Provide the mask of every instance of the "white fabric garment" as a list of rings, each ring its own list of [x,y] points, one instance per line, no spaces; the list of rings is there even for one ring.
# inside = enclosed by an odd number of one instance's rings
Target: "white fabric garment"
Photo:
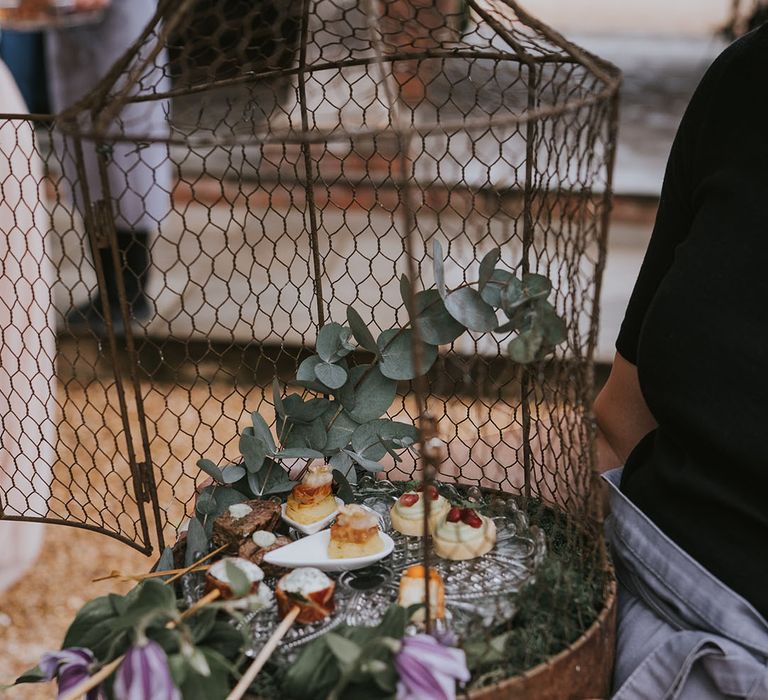
[[[48,229],[46,213],[39,202],[42,189],[42,166],[33,148],[33,125],[24,121],[0,121],[0,505],[6,515],[45,516],[48,512],[52,467],[56,457],[55,388],[55,334],[51,295],[54,272],[45,250],[44,232]],[[43,525],[0,520],[0,592],[13,584],[36,559],[42,543]],[[24,113],[27,109],[7,68],[0,60],[0,94],[3,112]]]

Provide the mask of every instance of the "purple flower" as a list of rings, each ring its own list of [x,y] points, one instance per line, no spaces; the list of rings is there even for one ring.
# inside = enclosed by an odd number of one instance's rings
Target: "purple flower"
[[[446,646],[432,636],[424,633],[404,638],[399,653],[395,656],[394,664],[400,678],[397,690],[397,700],[456,700],[456,681],[467,682],[470,677],[466,664],[465,655],[463,650]]]
[[[115,697],[119,700],[181,700],[181,694],[174,684],[170,674],[167,657],[163,649],[157,642],[148,641],[143,644],[138,644],[130,648],[117,671],[114,687]]]
[[[95,662],[95,657],[89,649],[73,647],[54,652],[50,652],[43,655],[39,665],[45,679],[49,681],[55,677],[58,681],[58,699],[92,675],[92,667]],[[100,685],[88,692],[86,700],[103,700],[104,696]]]

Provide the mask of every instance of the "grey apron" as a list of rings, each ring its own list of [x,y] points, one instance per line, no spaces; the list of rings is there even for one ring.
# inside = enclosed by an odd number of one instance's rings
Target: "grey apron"
[[[46,44],[49,89],[52,106],[57,113],[79,100],[95,87],[114,63],[138,37],[153,15],[156,5],[155,0],[113,0],[99,23],[69,28],[48,30]],[[136,144],[115,142],[107,172],[110,191],[119,229],[156,230],[170,210],[171,168],[167,145],[155,144],[138,149]],[[136,134],[164,136],[169,133],[168,124],[169,106],[167,99],[127,105],[119,115],[124,128]],[[78,181],[70,140],[57,138],[55,143],[66,181],[70,186],[69,193],[82,216],[81,189],[70,185]],[[168,91],[170,83],[163,69],[168,62],[164,49],[155,60],[156,65],[142,78],[141,87],[133,94],[149,94]],[[91,142],[83,141],[84,157],[90,197],[92,201],[103,198],[95,148]]]
[[[768,700],[768,622],[746,600],[726,586],[668,538],[619,489],[622,468],[603,474],[611,489],[611,514],[606,523],[606,533],[612,552],[619,582],[619,615],[616,665],[614,674],[615,700],[711,700],[729,697]]]

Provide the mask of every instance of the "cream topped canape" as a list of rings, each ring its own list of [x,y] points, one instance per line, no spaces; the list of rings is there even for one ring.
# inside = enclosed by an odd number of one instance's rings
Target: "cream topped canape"
[[[474,558],[488,553],[494,546],[496,542],[496,528],[494,522],[471,508],[464,508],[454,505],[434,526],[432,533],[435,552],[442,558],[454,560],[464,560]]]
[[[425,489],[423,483],[415,490],[407,491],[400,496],[390,510],[390,517],[393,528],[402,534],[420,537],[424,535],[424,524],[425,492],[430,499],[430,530],[450,508],[449,502],[440,494],[434,485],[430,485]]]

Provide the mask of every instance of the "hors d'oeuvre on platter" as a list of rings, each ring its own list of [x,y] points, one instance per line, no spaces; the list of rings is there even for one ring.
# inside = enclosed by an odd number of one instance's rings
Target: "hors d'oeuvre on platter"
[[[226,553],[231,554],[236,554],[245,540],[258,530],[272,531],[278,522],[280,515],[280,505],[272,500],[250,500],[245,502],[229,506],[226,512],[215,519],[213,524],[212,541],[215,547],[227,545]]]
[[[267,576],[279,576],[287,572],[281,567],[276,567],[266,563],[263,561],[266,554],[287,545],[291,543],[290,539],[283,535],[277,535],[271,531],[263,530],[257,530],[241,544],[238,555],[243,558],[248,560],[261,567]]]
[[[343,502],[332,495],[332,485],[333,479],[331,470],[328,465],[322,464],[310,466],[300,483],[293,487],[282,510],[283,519],[290,525],[307,534],[313,534],[327,525],[337,513],[339,506]]]
[[[328,545],[328,556],[332,559],[357,558],[371,555],[381,552],[385,547],[385,543],[380,534],[379,519],[375,512],[356,504],[350,504],[339,508],[339,512],[334,523],[330,529],[330,539]]]
[[[409,567],[402,573],[399,586],[398,604],[406,608],[418,604],[425,604],[426,593],[425,588],[425,571],[423,565],[414,565]],[[435,569],[429,568],[429,583],[430,615],[431,619],[443,619],[445,615],[445,591],[443,579]],[[425,607],[421,607],[412,615],[411,620],[418,623],[424,622],[426,616]]]
[[[463,508],[459,506],[454,506],[434,525],[432,533],[434,549],[437,555],[443,558],[453,560],[467,560],[486,554],[493,548],[496,542],[496,528],[493,520],[482,515],[473,508]]]
[[[310,624],[318,622],[334,612],[334,598],[335,582],[317,568],[309,567],[296,568],[277,582],[275,593],[280,617],[285,617],[294,606],[300,608],[296,621],[303,624]]]
[[[422,484],[415,489],[404,492],[390,509],[390,517],[393,528],[404,535],[420,537],[424,535],[424,521],[425,499],[429,498],[430,513],[429,518],[430,530],[450,508],[450,503],[440,494],[435,486],[431,484],[426,487]]]
[[[232,581],[230,577],[230,567],[234,566],[245,576],[250,585],[250,589],[245,595],[251,595],[258,592],[264,577],[264,572],[259,566],[246,559],[238,557],[227,557],[212,564],[206,573],[205,593],[218,589],[222,600],[230,600],[235,597],[232,587]]]

